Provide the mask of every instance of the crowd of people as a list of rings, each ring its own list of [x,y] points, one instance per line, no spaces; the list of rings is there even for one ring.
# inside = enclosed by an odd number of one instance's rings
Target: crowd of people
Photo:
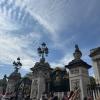
[[[62,98],[60,98],[56,95],[54,93],[44,94],[42,96],[39,100],[81,100],[80,95],[80,89],[76,89],[75,91],[65,92]],[[17,96],[16,98],[15,94],[11,94],[13,95],[7,97],[7,94],[6,96],[4,95],[0,96],[1,97],[0,100],[31,100],[30,97],[31,96],[29,96],[25,98],[20,98]],[[100,96],[98,96],[94,99],[92,99],[94,98],[90,96],[88,97],[83,98],[83,100],[96,100],[100,100]]]
[[[42,95],[41,100],[81,100],[79,99],[80,97],[79,89],[78,89],[74,91],[73,91],[66,93],[68,92],[65,92],[62,98],[62,99],[58,97],[58,96],[53,94],[53,93],[45,95]]]
[[[80,90],[78,89],[74,90],[76,91],[71,91],[68,93],[65,92],[62,98],[63,99],[60,98],[56,95],[51,94],[47,95],[43,95],[41,99],[41,100],[81,100],[80,95],[81,95],[80,92]],[[98,94],[98,96],[94,98],[95,97],[90,96],[86,97],[85,96],[82,100],[100,100],[100,96]]]
[[[30,100],[30,96],[23,97],[23,95],[19,96],[21,95],[16,95],[16,93],[5,93],[3,96],[1,93],[0,98],[0,100]]]
[[[62,99],[60,98],[56,95],[53,93],[45,94],[44,93],[40,99],[41,100],[77,100],[75,99],[79,97],[79,89],[75,90],[74,92],[72,91],[68,94],[69,93],[65,92]],[[0,100],[31,100],[29,96],[27,97],[29,98],[19,98],[19,96],[16,97],[16,94],[14,94],[10,93],[10,94],[1,95],[0,98]]]

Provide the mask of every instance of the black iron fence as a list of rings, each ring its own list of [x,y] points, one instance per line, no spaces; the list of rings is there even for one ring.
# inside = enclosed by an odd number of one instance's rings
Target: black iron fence
[[[94,100],[95,100],[100,97],[100,84],[94,84],[90,85],[87,85],[87,92],[88,96],[90,96],[94,98]]]

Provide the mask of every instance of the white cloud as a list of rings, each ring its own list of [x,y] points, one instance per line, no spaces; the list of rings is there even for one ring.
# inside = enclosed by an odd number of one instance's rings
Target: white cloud
[[[28,70],[33,67],[34,67],[34,65],[36,62],[35,58],[34,61],[31,57],[30,59],[28,58],[25,59],[23,59],[22,62],[23,66],[21,67],[25,70]]]
[[[17,4],[15,4],[14,6],[13,4],[13,8],[12,6],[9,11],[6,9],[4,8],[8,5],[4,5],[3,9],[4,9],[3,13],[1,10],[0,15],[0,65],[3,64],[8,64],[12,65],[12,63],[17,57],[21,57],[21,60],[23,64],[23,69],[28,69],[33,66],[34,62],[35,61],[37,60],[37,56],[38,56],[35,49],[37,48],[37,45],[39,45],[39,41],[41,37],[41,35],[37,33],[33,32],[29,33],[27,31],[27,34],[22,33],[20,32],[19,36],[18,34],[14,34],[13,31],[21,30],[24,29],[21,27],[24,27],[15,20],[11,19],[12,17],[11,12],[12,14],[12,10],[16,9]],[[9,1],[9,5],[10,4],[14,1]],[[24,6],[23,4],[20,9],[21,10]],[[20,13],[22,12],[17,12]],[[1,1],[0,3],[2,3]],[[31,47],[32,46],[34,47]]]
[[[59,29],[57,28],[59,24],[60,18],[58,20],[58,16],[59,16],[60,16],[60,12],[62,11],[58,11],[61,9],[59,8],[57,7],[64,4],[62,3],[65,2],[65,0],[63,0],[63,2],[59,2],[55,1],[51,0],[53,1],[46,0],[40,1],[42,0],[27,0],[29,1],[25,0],[21,1],[22,0],[16,0],[16,5],[18,5],[23,8],[26,4],[27,8],[26,9],[29,13],[30,11],[30,13],[33,17],[33,19],[35,19],[43,26],[48,30],[49,30],[49,31],[52,36],[53,39],[55,37],[56,39],[58,32],[56,35],[56,29]],[[58,14],[57,18],[56,16],[56,12]],[[62,9],[64,8],[60,8]]]
[[[66,65],[71,61],[74,59],[72,55],[71,54],[71,53],[68,54],[63,57],[63,59],[61,59],[60,63],[64,64],[65,65]]]
[[[68,54],[67,54],[61,59],[56,62],[51,62],[50,66],[51,64],[51,67],[55,68],[56,67],[63,67],[69,63],[69,62],[73,60],[73,58],[70,53]]]
[[[2,75],[4,74],[0,72],[0,79],[2,79],[4,75]]]
[[[20,28],[19,25],[18,25],[15,23],[11,21],[11,20],[1,13],[0,14],[0,30],[6,31],[10,31],[17,30]]]
[[[36,51],[27,48],[30,48],[28,47],[30,43],[33,43],[31,42],[33,41],[28,41],[29,36],[30,38],[30,40],[34,39],[33,47],[34,49],[37,44],[38,46],[38,42],[37,40],[40,38],[36,36],[38,35],[34,36],[36,35],[34,33],[33,36],[31,32],[30,36],[25,35],[27,36],[25,37],[24,35],[22,38],[16,37],[11,36],[13,35],[1,34],[0,35],[0,63],[3,64],[12,64],[13,60],[17,60],[16,59],[18,56],[21,57],[23,64],[24,64],[23,66],[26,70],[26,67],[30,68],[30,66],[32,67],[34,63],[32,62],[35,60],[37,60],[37,55]],[[36,43],[35,41],[36,40]],[[28,50],[25,50],[26,49]]]

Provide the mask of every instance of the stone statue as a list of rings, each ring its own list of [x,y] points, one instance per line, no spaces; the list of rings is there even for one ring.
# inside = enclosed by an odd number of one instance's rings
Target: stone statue
[[[79,48],[78,45],[75,45],[75,53],[74,51],[73,55],[75,59],[76,60],[80,60],[82,56],[82,53]]]

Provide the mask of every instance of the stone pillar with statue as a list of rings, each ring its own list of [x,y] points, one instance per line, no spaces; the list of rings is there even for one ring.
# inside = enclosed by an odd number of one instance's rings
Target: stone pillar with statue
[[[65,66],[65,67],[69,69],[69,73],[70,87],[70,91],[74,91],[75,89],[79,88],[80,92],[79,91],[80,94],[78,98],[76,99],[79,100],[83,100],[83,98],[87,96],[87,86],[90,82],[88,73],[88,69],[92,67],[89,65],[81,59],[82,55],[82,53],[79,48],[78,45],[75,45],[75,52],[73,53],[74,59],[70,62],[69,63],[69,64]]]
[[[35,63],[34,67],[31,68],[33,75],[32,79],[31,92],[30,98],[33,100],[39,100],[41,98],[42,94],[48,92],[49,90],[48,91],[48,86],[46,86],[50,84],[46,81],[50,78],[50,73],[52,69],[50,67],[49,63],[45,61],[45,55],[48,55],[48,49],[45,43],[44,42],[41,46],[41,47],[38,48],[38,52],[41,58],[40,57],[40,61]]]

